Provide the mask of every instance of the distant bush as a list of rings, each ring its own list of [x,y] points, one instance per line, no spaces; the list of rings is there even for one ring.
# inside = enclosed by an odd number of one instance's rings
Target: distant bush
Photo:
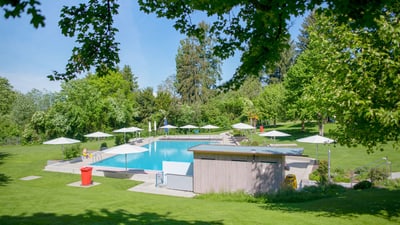
[[[80,145],[79,144],[77,145],[73,145],[66,147],[65,146],[64,153],[65,159],[72,159],[78,157],[81,153]]]
[[[124,143],[123,137],[119,135],[118,134],[115,138],[115,145],[119,145]]]
[[[372,167],[369,171],[368,176],[370,179],[372,183],[374,183],[382,181],[386,179],[387,179],[387,173],[385,169],[373,168]]]
[[[101,143],[100,148],[100,150],[106,149],[108,147],[106,142],[102,142],[104,143]]]
[[[333,171],[333,173],[331,175],[333,181],[336,182],[350,182],[351,179],[350,178],[349,174],[346,174],[344,170],[345,169],[339,168],[335,168]]]
[[[309,175],[309,179],[317,181],[319,185],[326,185],[328,182],[328,162],[325,160],[321,160],[319,163],[318,168]]]
[[[356,190],[368,189],[372,187],[372,182],[365,180],[363,181],[362,181],[354,185],[353,188]]]

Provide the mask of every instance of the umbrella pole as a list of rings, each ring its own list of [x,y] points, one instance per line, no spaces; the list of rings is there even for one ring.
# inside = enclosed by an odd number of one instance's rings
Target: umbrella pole
[[[125,164],[126,172],[125,170],[126,176],[128,175],[127,164],[127,154],[125,154]]]

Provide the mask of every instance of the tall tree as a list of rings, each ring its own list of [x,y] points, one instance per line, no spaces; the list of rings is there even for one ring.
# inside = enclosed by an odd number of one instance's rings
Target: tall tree
[[[265,86],[263,90],[255,101],[255,105],[257,109],[260,119],[267,120],[272,120],[275,127],[278,119],[284,119],[286,110],[285,111],[285,106],[284,101],[285,91],[284,87],[282,83],[276,83],[278,84],[273,84]]]
[[[319,69],[320,73],[316,74],[313,80],[312,93],[317,96],[327,110],[336,116],[337,126],[336,135],[337,141],[342,144],[353,145],[361,144],[371,150],[383,143],[394,141],[399,145],[400,131],[400,57],[400,12],[398,7],[395,11],[388,10],[375,21],[376,29],[355,28],[351,19],[345,24],[338,22],[338,17],[327,17],[322,15],[318,17],[316,26],[310,28],[310,44],[319,49],[319,54],[323,56],[319,64],[323,64],[323,68]]]
[[[178,53],[176,57],[176,66],[177,70],[176,79],[176,88],[181,97],[183,102],[188,104],[199,103],[204,103],[212,96],[215,89],[217,81],[221,79],[220,60],[212,55],[213,41],[207,35],[200,39],[193,37],[186,38],[185,40],[181,41],[181,45],[178,50]],[[207,33],[209,29],[205,23],[201,23],[200,26]]]
[[[137,91],[139,90],[138,79],[138,77],[134,75],[130,66],[126,65],[124,65],[124,67],[119,71],[122,75],[124,79],[130,83],[130,89],[132,92]]]
[[[314,45],[310,45],[309,29],[316,26],[315,23],[315,11],[313,11],[305,20],[302,25],[301,34],[298,40],[297,45],[299,49],[299,55],[296,59],[294,65],[289,70],[283,84],[286,90],[285,101],[287,108],[287,114],[290,119],[299,119],[302,123],[302,130],[305,130],[305,121],[310,120],[319,120],[319,131],[322,136],[323,134],[323,115],[326,114],[321,112],[325,108],[318,105],[322,102],[315,101],[319,94],[317,93],[310,93],[312,81],[313,77],[317,75],[324,70],[324,63],[323,65],[324,56],[320,52],[321,49]]]
[[[138,114],[138,118],[136,118],[140,121],[150,121],[152,117],[152,114],[156,111],[155,108],[155,97],[153,92],[153,88],[149,87],[147,87],[139,92],[138,97],[137,95],[136,101],[138,104],[137,111],[139,112]]]
[[[22,130],[24,126],[30,122],[32,116],[36,111],[37,109],[35,103],[31,97],[27,94],[17,93],[15,100],[12,105],[11,114],[12,117],[16,124],[18,124],[21,129]]]
[[[13,103],[16,97],[16,92],[14,91],[12,86],[6,78],[0,77],[0,115],[4,115],[9,113],[11,109]]]

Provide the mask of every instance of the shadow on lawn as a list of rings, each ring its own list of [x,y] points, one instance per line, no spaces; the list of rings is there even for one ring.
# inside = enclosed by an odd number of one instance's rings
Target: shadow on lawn
[[[273,210],[283,210],[289,212],[313,212],[320,213],[320,216],[331,217],[357,217],[360,215],[371,215],[394,221],[400,221],[400,190],[374,189],[368,190],[350,190],[344,194],[335,197],[300,203],[289,203],[271,204],[265,205],[264,209]]]
[[[223,221],[209,221],[187,220],[189,221],[174,219],[174,216],[169,213],[163,214],[165,215],[150,212],[146,212],[135,214],[128,212],[124,210],[110,211],[106,209],[103,209],[98,211],[88,210],[85,213],[76,215],[57,215],[53,213],[38,213],[31,215],[27,215],[23,214],[15,216],[0,216],[0,224],[4,225],[13,224],[29,224],[33,225],[38,224],[78,224],[82,225],[86,224],[90,225],[91,224],[149,224],[168,225],[172,224],[187,225],[222,225]]]
[[[2,173],[0,173],[0,186],[4,186],[10,182],[12,180],[11,177],[8,176]],[[9,153],[1,152],[0,153],[0,165],[4,163],[4,161],[3,163],[4,158],[11,156],[10,155]]]

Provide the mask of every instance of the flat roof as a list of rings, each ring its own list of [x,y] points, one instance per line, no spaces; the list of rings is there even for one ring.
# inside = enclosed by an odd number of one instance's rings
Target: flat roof
[[[286,155],[302,155],[305,148],[285,147],[281,147],[259,146],[245,146],[223,145],[201,144],[192,147],[187,150],[189,151],[196,152],[219,153],[225,153],[223,154],[229,153],[238,154],[236,153],[245,154],[263,154]]]

